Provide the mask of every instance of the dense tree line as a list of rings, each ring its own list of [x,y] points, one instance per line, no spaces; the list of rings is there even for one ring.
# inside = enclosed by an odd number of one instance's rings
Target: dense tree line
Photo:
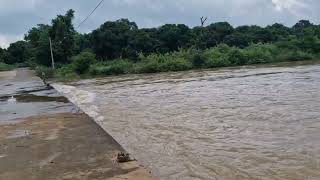
[[[51,62],[49,46],[49,36],[52,40],[54,57],[58,67],[72,64],[85,64],[89,67],[91,63],[105,64],[126,59],[130,62],[137,63],[143,61],[143,57],[153,56],[155,54],[164,55],[183,50],[193,50],[199,52],[194,55],[193,59],[200,59],[191,61],[201,65],[201,57],[207,49],[215,48],[223,44],[231,48],[245,49],[250,47],[254,44],[271,44],[283,50],[290,50],[299,53],[304,53],[318,56],[320,52],[320,26],[312,23],[306,20],[301,20],[292,27],[288,27],[277,23],[266,27],[252,26],[244,26],[234,27],[226,22],[219,22],[210,24],[207,26],[199,26],[191,28],[183,24],[168,24],[155,28],[138,28],[137,24],[126,19],[122,19],[115,21],[107,21],[95,30],[88,34],[77,33],[72,23],[74,16],[74,11],[70,10],[64,15],[59,15],[52,21],[50,25],[40,24],[28,31],[25,35],[24,40],[13,43],[6,49],[0,49],[0,62],[8,64],[24,64],[33,66],[37,65],[50,66]],[[77,73],[84,73],[86,68],[83,67]],[[87,58],[78,57],[82,55]],[[90,63],[84,63],[90,60]]]

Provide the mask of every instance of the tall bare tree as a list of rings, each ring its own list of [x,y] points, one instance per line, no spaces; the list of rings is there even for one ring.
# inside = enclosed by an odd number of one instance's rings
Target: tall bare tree
[[[206,17],[201,16],[203,17],[200,18],[201,22],[201,26],[204,27],[205,23],[206,22],[208,18]]]

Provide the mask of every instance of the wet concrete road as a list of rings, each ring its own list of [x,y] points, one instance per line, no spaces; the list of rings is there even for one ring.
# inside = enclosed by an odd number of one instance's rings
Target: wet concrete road
[[[0,179],[9,180],[13,180],[74,179],[136,179],[143,180],[151,179],[150,174],[136,162],[132,162],[123,164],[117,164],[114,158],[117,152],[124,151],[120,145],[86,115],[80,111],[53,89],[45,87],[40,80],[33,75],[31,71],[25,69],[21,69],[16,72],[10,72],[0,73]]]

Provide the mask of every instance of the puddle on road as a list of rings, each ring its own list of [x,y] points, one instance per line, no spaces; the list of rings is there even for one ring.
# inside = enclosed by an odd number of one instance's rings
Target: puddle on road
[[[27,103],[46,102],[56,102],[67,103],[69,102],[68,99],[63,96],[57,95],[54,89],[50,90],[50,92],[44,93],[44,91],[49,91],[45,89],[45,90],[30,91],[29,93],[21,92],[20,91],[18,95],[7,96],[9,95],[1,96],[0,97],[0,102],[7,102],[11,100],[9,99],[13,99],[18,103]],[[37,91],[39,95],[33,94],[31,93],[36,93]]]
[[[10,78],[4,79],[0,79],[0,124],[14,123],[16,119],[39,115],[60,113],[76,111],[75,110],[74,106],[63,96],[54,89],[52,87],[48,87],[42,83],[41,79],[35,77],[31,70],[21,69],[14,73],[7,72],[11,75],[16,75]]]

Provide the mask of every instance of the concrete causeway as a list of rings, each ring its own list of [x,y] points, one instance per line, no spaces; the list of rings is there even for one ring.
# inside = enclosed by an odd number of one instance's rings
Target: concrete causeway
[[[12,180],[75,179],[105,179],[116,180],[120,179],[143,180],[148,180],[153,179],[149,172],[135,161],[127,163],[119,164],[116,161],[116,153],[125,151],[119,144],[87,115],[81,111],[55,90],[46,87],[42,84],[41,80],[33,75],[32,71],[25,69],[21,69],[11,72],[4,72],[0,73],[0,143],[0,179]],[[17,102],[8,102],[9,98],[14,98]]]

